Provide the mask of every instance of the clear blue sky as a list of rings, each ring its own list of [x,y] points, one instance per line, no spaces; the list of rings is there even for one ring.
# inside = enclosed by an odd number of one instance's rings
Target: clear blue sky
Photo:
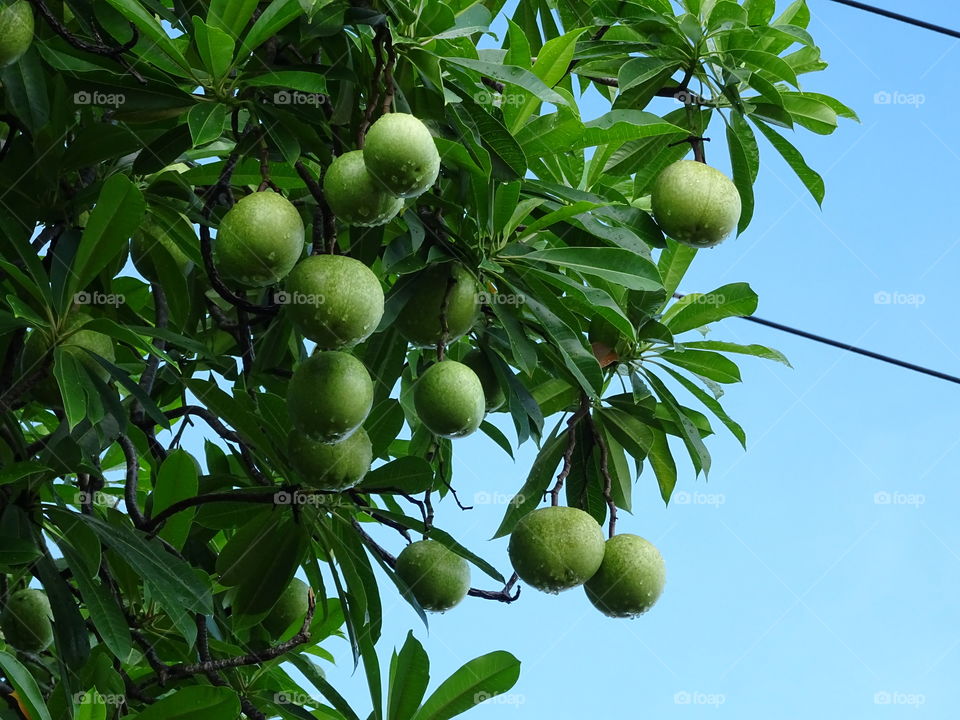
[[[960,524],[956,523],[959,387],[733,319],[715,328],[715,338],[770,344],[787,353],[795,369],[758,362],[744,363],[744,382],[727,394],[728,409],[748,429],[748,453],[726,435],[711,439],[714,471],[708,483],[683,472],[677,492],[718,494],[723,505],[674,504],[664,509],[651,476],[642,477],[635,492],[636,514],[622,518],[620,530],[641,534],[659,545],[669,567],[666,591],[654,611],[635,621],[605,619],[575,589],[555,598],[527,589],[513,606],[470,599],[454,611],[432,619],[429,634],[410,609],[385,586],[385,655],[413,627],[430,652],[436,681],[475,655],[506,648],[523,661],[521,678],[507,705],[487,704],[465,715],[470,718],[737,718],[953,718],[960,703],[960,633],[956,597],[960,588]],[[701,292],[731,281],[749,281],[761,296],[759,315],[960,375],[957,270],[960,265],[960,231],[956,224],[960,144],[957,140],[959,41],[822,0],[811,0],[812,30],[832,66],[804,87],[836,95],[861,113],[862,126],[847,122],[829,139],[798,131],[796,142],[828,184],[822,213],[768,145],[764,149],[755,220],[746,234],[702,255],[682,289]],[[534,451],[525,446],[515,465],[483,437],[457,441],[456,486],[468,501],[478,492],[509,496],[521,485]],[[444,501],[438,523],[507,570],[506,541],[488,542],[504,509],[492,504],[463,513]],[[886,7],[960,29],[960,8],[948,1],[875,0]],[[370,707],[360,670],[353,678],[346,642],[328,644],[342,664],[327,673],[359,710]],[[874,104],[876,92],[924,95],[919,106]],[[922,295],[922,304],[877,304],[876,293]],[[717,165],[727,169],[722,146],[712,150]],[[891,493],[890,504],[877,503],[877,493]]]

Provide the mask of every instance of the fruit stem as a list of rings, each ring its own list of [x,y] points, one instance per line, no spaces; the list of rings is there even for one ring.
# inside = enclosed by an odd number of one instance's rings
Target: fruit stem
[[[568,443],[563,456],[563,466],[550,493],[552,506],[559,506],[559,494],[572,469],[572,460],[576,445],[576,425],[590,412],[590,400],[586,393],[581,393],[580,405],[577,411],[571,416],[567,422]]]

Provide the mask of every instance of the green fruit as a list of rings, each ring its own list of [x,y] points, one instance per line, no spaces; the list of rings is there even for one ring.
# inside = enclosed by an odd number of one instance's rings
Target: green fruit
[[[312,340],[322,349],[336,349],[353,346],[366,339],[377,329],[384,312],[384,295],[379,279],[366,265],[350,257],[334,255],[315,255],[302,260],[291,273],[286,282],[290,318],[303,335]]]
[[[467,436],[477,430],[485,416],[485,397],[481,381],[469,367],[456,361],[444,360],[428,368],[414,385],[413,394],[414,406],[418,416],[425,426],[434,433],[443,437],[456,438]]]
[[[110,379],[109,372],[98,363],[87,351],[88,350],[112,363],[116,362],[113,341],[110,336],[95,331],[84,329],[76,329],[93,320],[87,313],[76,312],[66,322],[57,341],[47,332],[40,330],[34,330],[27,336],[21,358],[20,371],[22,376],[30,374],[42,363],[50,362],[50,372],[32,387],[32,395],[38,401],[52,407],[62,407],[62,400],[58,384],[52,373],[54,359],[50,355],[56,346],[61,347],[85,367],[87,371],[106,382]]]
[[[323,189],[325,198],[331,210],[338,219],[347,224],[367,227],[383,225],[392,220],[403,209],[403,200],[383,189],[369,173],[364,161],[364,152],[359,150],[346,153],[336,158],[329,167],[324,178]]]
[[[469,332],[476,322],[480,309],[478,284],[472,275],[459,263],[443,263],[423,269],[412,280],[413,290],[396,319],[396,325],[402,335],[412,344],[422,347],[435,346],[442,339],[449,343]],[[446,336],[444,339],[441,318],[445,300]]]
[[[665,582],[665,567],[663,559],[657,548],[642,537],[630,534],[614,536],[607,542],[602,563],[595,575],[585,583],[585,591],[591,603],[607,616],[626,618],[639,616],[649,610],[661,595]]]
[[[48,648],[53,641],[52,616],[49,601],[45,593],[38,589],[26,589],[15,592],[9,596],[6,606],[0,620],[0,627],[7,642],[22,652],[39,653]]]
[[[344,440],[334,444],[321,443],[299,433],[292,433],[290,440],[290,458],[293,465],[302,476],[305,484],[312,488],[320,490],[339,491],[349,489],[358,483],[368,471],[372,462],[372,444],[365,430],[361,427]]]
[[[288,410],[293,424],[298,431],[322,442],[336,442],[346,438],[362,424],[371,410],[373,399],[373,383],[364,365],[357,358],[342,352],[319,352],[310,357],[297,368],[288,386]]]
[[[683,159],[667,167],[658,177],[654,183],[651,195],[652,210],[655,218],[663,231],[677,242],[699,248],[715,246],[724,240],[736,227],[741,214],[741,199],[735,184],[723,173],[703,163]]]
[[[396,571],[398,575],[410,588],[414,596],[423,609],[432,612],[442,612],[450,609],[459,604],[468,593],[470,586],[470,570],[467,561],[435,540],[424,540],[410,543],[397,558]]]
[[[519,577],[532,586],[546,592],[555,593],[581,585],[594,575],[604,558],[604,537],[600,526],[588,513],[576,508],[556,506],[536,510],[521,518],[511,536],[508,549],[512,564]]]
[[[484,391],[486,412],[494,412],[505,404],[506,397],[491,363],[486,354],[481,349],[472,349],[462,360],[463,364],[472,369],[480,381]]]
[[[157,261],[163,262],[162,253],[174,262],[179,271],[185,276],[193,268],[193,262],[180,248],[165,229],[155,223],[148,222],[143,224],[135,233],[131,240],[131,257],[134,264],[143,277],[152,282],[158,282],[160,276],[157,266]]]
[[[277,283],[293,269],[304,249],[305,233],[303,222],[297,209],[284,197],[271,191],[252,193],[241,199],[226,214],[221,222],[216,239],[216,258],[219,271],[226,278],[251,287],[263,287]]]
[[[303,622],[309,607],[309,587],[298,578],[293,578],[262,623],[265,629],[272,634],[274,639],[280,637],[296,622],[298,631]]]
[[[412,115],[400,113],[391,113],[383,116],[371,126],[366,136],[363,156],[368,170],[373,177],[393,194],[401,197],[410,198],[419,196],[431,187],[438,177],[440,166],[440,157],[431,133],[421,121]]]
[[[30,3],[26,0],[16,0],[11,3],[5,1],[0,4],[0,68],[4,68],[16,62],[24,55],[31,45],[34,34],[34,19]]]

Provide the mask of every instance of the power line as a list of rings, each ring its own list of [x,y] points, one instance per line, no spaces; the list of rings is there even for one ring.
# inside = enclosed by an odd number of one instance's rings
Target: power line
[[[960,38],[960,31],[953,30],[948,28],[887,10],[879,8],[854,0],[831,0],[834,2],[882,16],[929,30],[956,38]]]
[[[741,316],[742,319],[770,328],[863,356],[953,383],[960,384],[960,377],[938,371],[872,351],[850,344],[830,339],[820,335],[754,316]],[[685,295],[678,293],[674,293],[675,299],[681,299]]]

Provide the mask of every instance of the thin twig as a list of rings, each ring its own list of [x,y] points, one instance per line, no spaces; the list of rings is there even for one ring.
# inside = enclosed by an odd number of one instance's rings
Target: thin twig
[[[563,457],[563,465],[561,471],[558,475],[554,486],[550,492],[552,506],[559,506],[559,496],[565,481],[572,469],[572,460],[576,445],[576,427],[583,417],[589,414],[590,406],[589,398],[585,393],[581,393],[581,399],[579,408],[567,421],[568,442]]]

